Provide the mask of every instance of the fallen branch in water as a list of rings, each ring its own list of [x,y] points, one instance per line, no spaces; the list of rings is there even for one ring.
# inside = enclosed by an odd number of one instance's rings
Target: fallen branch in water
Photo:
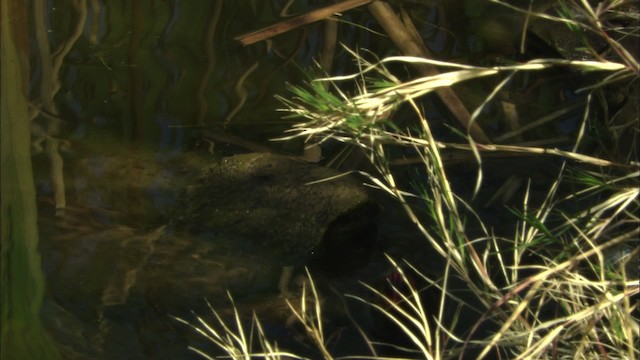
[[[406,56],[411,56],[429,59],[433,58],[426,47],[423,43],[415,27],[404,10],[402,20],[397,16],[389,4],[383,1],[376,1],[369,5],[369,9],[373,16],[383,28],[399,50]],[[450,87],[443,87],[434,91],[456,119],[469,133],[474,140],[481,143],[491,143],[489,138],[478,124],[471,121],[471,115],[456,93]],[[427,64],[414,64],[417,70],[424,76],[433,76],[439,73],[435,67]]]
[[[329,18],[336,13],[346,11],[372,2],[374,0],[346,0],[318,9],[314,10],[304,14],[277,23],[258,30],[235,37],[234,39],[240,42],[242,45],[247,46],[289,31],[301,26]]]

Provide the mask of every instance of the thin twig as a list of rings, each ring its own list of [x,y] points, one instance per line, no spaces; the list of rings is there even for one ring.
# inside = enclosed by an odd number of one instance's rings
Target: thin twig
[[[374,0],[346,0],[318,9],[314,10],[304,14],[288,19],[258,30],[235,37],[234,39],[240,42],[242,45],[247,46],[263,40],[271,38],[275,36],[314,22],[330,18],[333,14],[349,10],[361,6],[366,5]]]

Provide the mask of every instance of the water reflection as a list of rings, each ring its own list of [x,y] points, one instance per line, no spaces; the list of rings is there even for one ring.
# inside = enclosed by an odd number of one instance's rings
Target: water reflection
[[[195,358],[186,348],[202,340],[167,315],[189,317],[191,309],[206,315],[205,297],[228,316],[227,289],[242,300],[237,304],[244,310],[255,308],[264,315],[265,328],[288,346],[306,348],[292,340],[290,329],[286,327],[290,310],[276,292],[281,262],[227,235],[205,232],[194,234],[175,228],[175,221],[186,212],[180,201],[186,188],[194,184],[198,172],[216,159],[208,150],[198,154],[184,151],[194,138],[199,139],[205,130],[225,127],[229,131],[262,143],[288,126],[274,109],[281,107],[272,96],[285,93],[285,83],[307,81],[301,70],[312,68],[314,59],[321,59],[325,24],[319,22],[244,49],[232,37],[282,19],[283,1],[85,1],[57,2],[33,1],[34,29],[31,40],[31,80],[29,93],[32,100],[33,136],[35,173],[38,190],[45,272],[50,285],[44,311],[47,323],[68,358],[90,359],[141,358],[158,359]],[[413,13],[427,44],[445,57],[465,56],[477,45],[468,34],[452,34],[444,25],[458,8],[418,5]],[[376,28],[374,21],[359,9],[343,14],[338,39],[350,47],[365,48],[382,57],[393,52],[388,39],[361,30],[360,26]],[[423,260],[425,249],[412,242],[404,223],[395,219],[389,225],[396,233],[391,250]],[[355,293],[358,280],[374,280],[387,266],[380,253],[365,271],[331,283],[335,288]],[[338,50],[332,64],[334,74],[350,73],[356,68],[347,52]],[[337,332],[349,326],[335,319],[345,316],[342,309],[327,310],[327,318],[336,321],[327,329]],[[295,1],[286,14],[302,12],[326,2],[320,1]],[[447,116],[435,106],[431,113],[436,120]],[[340,252],[342,241],[337,241],[326,246]],[[412,72],[403,68],[397,72],[408,77]],[[440,266],[432,261],[423,267]],[[56,218],[50,209],[60,209]],[[358,317],[370,322],[366,313]]]
[[[267,313],[264,326],[286,343],[290,335],[285,326],[289,309],[277,293],[280,262],[248,249],[239,252],[237,239],[203,234],[196,238],[171,226],[179,200],[194,172],[211,162],[210,154],[192,156],[183,152],[185,146],[205,128],[226,126],[253,139],[264,139],[286,128],[280,121],[272,94],[284,92],[284,83],[301,81],[300,67],[309,67],[319,51],[322,24],[311,25],[263,44],[242,48],[231,40],[233,36],[279,19],[278,2],[195,2],[177,0],[161,2],[128,2],[76,1],[65,3],[36,1],[33,8],[35,17],[30,94],[36,108],[34,145],[40,145],[42,152],[34,156],[40,210],[41,246],[49,286],[43,316],[66,358],[77,359],[150,358],[156,359],[195,358],[186,348],[202,340],[168,315],[189,317],[191,309],[206,315],[205,297],[225,313],[227,289],[240,299],[239,306]],[[293,12],[303,11],[316,4],[296,2]],[[59,208],[56,218],[49,209]]]

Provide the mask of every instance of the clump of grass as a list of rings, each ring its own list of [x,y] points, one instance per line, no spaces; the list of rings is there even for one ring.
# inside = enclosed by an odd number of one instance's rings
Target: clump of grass
[[[446,265],[438,279],[430,279],[409,264],[402,266],[390,258],[392,265],[401,276],[402,290],[396,284],[391,295],[366,285],[381,303],[355,297],[391,321],[407,338],[414,354],[426,359],[483,358],[499,356],[517,359],[558,358],[586,358],[633,359],[639,356],[637,302],[640,285],[637,266],[640,204],[637,182],[640,175],[639,160],[632,154],[609,158],[601,156],[607,152],[586,152],[583,145],[586,133],[597,125],[590,111],[605,85],[637,81],[638,64],[601,20],[612,14],[625,1],[607,1],[594,8],[586,1],[562,2],[559,10],[564,17],[515,8],[528,14],[564,24],[577,31],[587,30],[602,37],[613,50],[608,58],[587,48],[587,60],[536,60],[510,66],[478,67],[410,57],[394,57],[372,62],[351,51],[361,68],[357,74],[315,80],[306,87],[291,87],[292,97],[282,99],[288,113],[302,119],[285,138],[299,137],[319,143],[332,139],[357,146],[364,150],[375,169],[375,173],[358,172],[376,187],[397,201],[432,250],[444,259]],[[495,87],[472,113],[471,122],[480,121],[482,111],[516,74],[559,67],[585,72],[596,71],[602,75],[581,89],[585,97],[582,120],[572,142],[563,149],[519,144],[479,144],[462,131],[465,140],[458,143],[438,141],[418,99],[438,88],[488,76],[500,77]],[[549,180],[544,196],[534,199],[529,180],[521,204],[510,208],[515,226],[510,235],[495,235],[469,201],[453,191],[442,153],[451,149],[466,151],[478,161],[478,172],[472,197],[482,192],[483,166],[487,154],[497,153],[554,156],[561,160],[555,176]],[[331,359],[323,333],[321,308],[315,285],[311,282],[312,300],[308,306],[306,289],[301,304],[291,309],[325,359]],[[424,174],[422,182],[405,186],[391,165],[394,160],[390,153],[397,148],[409,150],[418,158],[416,167]],[[430,64],[444,70],[439,74],[402,82],[385,67],[390,62]],[[228,355],[249,353],[247,345],[239,345],[246,337],[220,322],[222,333],[211,338],[219,347],[239,347],[242,351],[228,351]],[[406,268],[440,293],[437,309],[425,309],[423,289],[408,279]],[[402,130],[391,121],[391,114],[401,106],[409,106],[415,116],[415,127]],[[464,284],[463,293],[472,295],[473,301],[463,301],[451,284],[453,277]],[[476,314],[469,329],[461,329],[456,325],[463,314]],[[377,343],[364,334],[371,351],[369,355],[357,354],[358,358],[377,358]],[[516,129],[502,135],[503,139],[514,138],[526,129]],[[555,115],[533,122],[539,124],[553,120]],[[277,347],[261,347],[261,356]],[[356,88],[356,94],[347,94],[342,88]],[[470,234],[470,224],[481,230]],[[481,329],[493,329],[489,335]]]
[[[211,305],[207,303],[215,319],[214,323],[206,320],[202,317],[195,314],[196,322],[190,322],[181,318],[173,317],[181,323],[187,325],[207,339],[225,354],[225,356],[234,359],[250,359],[254,358],[277,359],[306,359],[303,356],[280,349],[277,343],[273,342],[266,336],[258,316],[254,312],[249,330],[243,323],[239,312],[230,294],[228,294],[234,317],[232,322],[225,321]],[[308,338],[326,360],[333,359],[327,347],[327,340],[323,329],[321,300],[311,275],[307,269],[307,280],[303,284],[299,299],[296,303],[290,299],[285,299],[292,315],[286,326],[293,326],[294,322],[300,324]],[[206,351],[192,347],[188,348],[207,359],[214,359]]]
[[[226,357],[233,359],[251,359],[257,357],[268,359],[302,359],[296,355],[279,349],[278,344],[270,341],[265,334],[260,321],[256,315],[253,316],[250,329],[245,329],[239,313],[230,294],[228,294],[234,313],[234,323],[230,324],[225,321],[207,301],[207,303],[216,321],[215,325],[209,322],[200,316],[193,314],[196,318],[197,322],[193,323],[178,317],[174,317],[178,322],[185,324],[207,339],[224,353]],[[204,350],[190,346],[189,349],[193,351],[206,359],[212,360],[215,358]]]

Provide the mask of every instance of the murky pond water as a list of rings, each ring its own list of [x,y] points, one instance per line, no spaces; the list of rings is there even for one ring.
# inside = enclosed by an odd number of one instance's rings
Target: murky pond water
[[[42,260],[47,285],[42,319],[66,359],[199,359],[188,347],[193,346],[215,353],[213,345],[173,317],[195,321],[194,313],[213,321],[209,303],[226,319],[234,319],[228,293],[249,326],[253,310],[261,318],[266,334],[285,348],[318,357],[293,323],[284,294],[297,301],[306,265],[312,270],[325,307],[326,330],[336,355],[368,352],[351,317],[368,333],[386,333],[367,309],[347,301],[340,295],[349,293],[372,299],[360,282],[381,285],[391,269],[383,253],[410,260],[419,270],[436,275],[442,264],[431,255],[399,207],[360,186],[364,179],[353,176],[313,185],[304,184],[341,174],[321,165],[303,162],[302,142],[269,142],[292,124],[275,110],[282,107],[273,94],[287,95],[286,84],[308,81],[305,71],[312,69],[317,58],[333,75],[357,71],[349,53],[340,49],[334,54],[327,46],[329,22],[315,23],[248,47],[242,47],[233,37],[322,5],[323,1],[86,1],[35,1],[31,10],[33,32],[29,34],[30,70],[29,96],[34,117],[31,130]],[[438,2],[420,6],[409,3],[427,45],[444,58],[479,63],[498,56],[513,55],[517,40],[507,29],[517,16],[501,24],[502,14],[461,2]],[[575,133],[584,98],[573,91],[582,84],[566,82],[567,74],[558,71],[546,80],[517,76],[511,85],[520,97],[511,99],[533,120],[561,104],[574,104],[561,121],[539,131],[557,132],[560,141]],[[368,26],[380,30],[364,7],[343,13],[338,39],[349,47],[367,49],[381,57],[394,52],[389,39],[361,29]],[[555,165],[506,161],[509,171],[496,171],[501,180],[487,180],[490,188],[512,174],[550,171]],[[463,165],[452,170],[452,184],[463,193],[471,191],[469,168]],[[455,137],[438,122],[449,114],[438,103],[428,109],[436,132]],[[485,125],[497,134],[504,130],[503,109],[486,108],[500,119]],[[496,85],[490,82],[459,89],[476,103],[473,93]],[[409,182],[424,175],[409,168],[405,180]],[[401,67],[393,70],[410,77],[411,71]],[[264,155],[245,155],[260,150]]]
[[[281,344],[306,352],[311,351],[299,342],[299,329],[291,328],[291,313],[280,290],[283,266],[292,265],[295,271],[287,286],[289,299],[296,301],[304,265],[309,266],[326,301],[325,319],[329,333],[340,333],[344,338],[334,346],[352,351],[363,345],[356,335],[337,294],[348,292],[365,294],[357,281],[380,282],[390,267],[381,254],[384,248],[403,255],[411,241],[396,235],[393,244],[379,238],[401,226],[397,220],[386,219],[396,225],[378,234],[376,223],[377,204],[366,205],[370,196],[360,190],[359,182],[326,182],[314,187],[301,185],[313,178],[326,178],[331,172],[321,167],[271,155],[247,155],[232,165],[228,157],[221,162],[233,168],[218,170],[217,159],[186,153],[164,160],[152,158],[158,153],[121,149],[116,154],[88,156],[88,152],[67,163],[72,171],[66,172],[68,206],[54,216],[47,187],[48,178],[39,178],[41,239],[40,245],[48,287],[44,311],[45,321],[69,358],[187,358],[189,345],[200,344],[213,353],[217,352],[191,329],[175,320],[173,316],[195,321],[192,311],[214,321],[206,302],[230,320],[232,310],[227,293],[231,295],[249,325],[253,310],[257,313],[270,336]],[[357,317],[366,323],[370,314],[360,309]],[[345,209],[351,211],[348,220],[338,220]],[[360,210],[366,221],[362,223],[354,218]],[[248,171],[243,168],[245,158],[252,160]],[[424,249],[412,254],[417,260]],[[343,186],[349,192],[338,196]]]
[[[338,217],[348,198],[337,198],[332,206],[329,193],[294,193],[291,189],[332,174],[314,172],[317,165],[278,168],[278,163],[237,189],[232,178],[190,198],[187,189],[202,182],[202,169],[220,161],[220,156],[248,151],[241,143],[213,142],[202,133],[222,126],[259,145],[288,127],[274,110],[279,107],[272,94],[285,93],[285,82],[300,82],[304,77],[298,66],[310,66],[320,50],[323,26],[317,23],[262,44],[242,48],[231,37],[280,19],[278,2],[118,2],[38,3],[33,10],[42,22],[34,37],[31,89],[34,98],[52,98],[37,105],[46,116],[37,117],[33,125],[44,134],[56,123],[55,135],[64,140],[62,151],[63,171],[54,175],[43,138],[34,137],[34,145],[42,149],[34,158],[39,210],[40,244],[47,287],[43,312],[44,322],[67,359],[182,359],[198,357],[187,346],[202,347],[214,354],[217,350],[194,331],[171,316],[195,320],[192,311],[213,320],[207,301],[224,317],[231,316],[228,291],[249,325],[252,311],[257,311],[269,336],[285,347],[314,354],[291,326],[290,311],[281,293],[283,266],[294,265],[289,296],[296,300],[304,264],[318,275],[318,285],[331,305],[325,312],[329,334],[341,334],[334,347],[352,350],[362,347],[336,293],[364,291],[357,281],[380,282],[388,268],[376,230],[330,230],[339,240],[323,241],[330,223],[358,224],[354,217]],[[275,143],[270,148],[298,156],[300,144]],[[350,71],[350,60],[344,53],[336,58],[334,68],[339,72]],[[349,25],[344,31],[347,40],[372,45]],[[203,230],[198,221],[218,223],[223,215],[230,230],[222,232],[213,224]],[[299,2],[289,9],[292,13],[306,10],[319,4]],[[264,227],[265,240],[257,241],[254,223]],[[268,200],[276,194],[291,194],[289,200]],[[279,248],[301,248],[295,244],[310,244],[296,251],[273,251]],[[40,85],[47,82],[60,83],[55,91]],[[60,186],[65,188],[64,210],[60,204]],[[366,323],[369,313],[361,311],[355,315]],[[362,10],[346,16],[357,22]],[[69,51],[57,54],[45,48]],[[288,211],[286,203],[298,203]],[[359,242],[348,245],[354,236]]]

